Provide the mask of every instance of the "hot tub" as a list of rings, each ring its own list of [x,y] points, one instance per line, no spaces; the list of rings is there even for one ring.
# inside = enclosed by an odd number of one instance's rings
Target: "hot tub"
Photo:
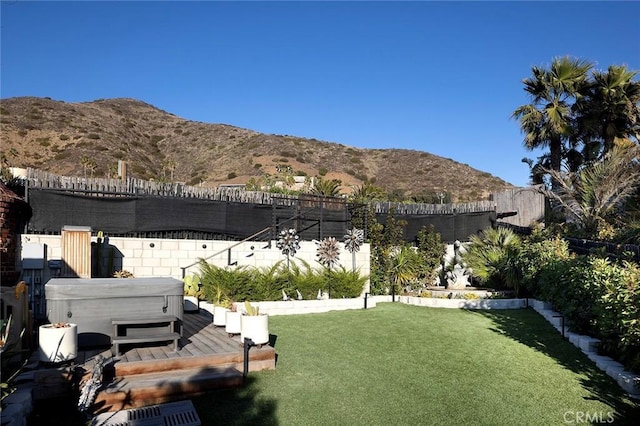
[[[112,318],[140,318],[164,315],[176,316],[180,325],[183,317],[184,292],[183,281],[169,277],[154,277],[152,278],[52,278],[45,285],[47,316],[50,323],[65,322],[77,324],[78,346],[98,346],[109,345],[113,333]]]

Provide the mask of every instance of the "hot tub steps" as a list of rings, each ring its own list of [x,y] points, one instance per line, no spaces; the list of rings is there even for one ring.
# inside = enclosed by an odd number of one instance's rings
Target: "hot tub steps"
[[[243,382],[243,373],[233,367],[203,367],[199,368],[138,374],[127,376],[117,377],[97,394],[92,410],[93,412],[116,411],[124,409],[144,407],[146,406],[184,399],[190,395],[198,394],[215,389],[241,386]]]

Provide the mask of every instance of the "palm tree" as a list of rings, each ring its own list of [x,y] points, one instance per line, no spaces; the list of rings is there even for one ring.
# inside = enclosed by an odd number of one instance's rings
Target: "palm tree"
[[[576,100],[582,96],[588,87],[588,73],[592,66],[589,62],[568,57],[554,58],[549,70],[533,66],[532,71],[533,76],[523,80],[525,91],[531,95],[531,103],[518,107],[511,116],[519,121],[522,130],[525,135],[524,144],[529,149],[544,147],[549,147],[551,169],[559,172],[561,168],[563,147],[565,142],[569,140],[573,132],[574,109],[572,108]],[[556,183],[552,180],[552,187],[557,187]]]
[[[329,196],[334,197],[339,195],[341,182],[335,179],[329,180],[318,178],[311,189],[312,194],[323,196]]]
[[[640,186],[640,168],[638,164],[640,149],[634,142],[620,140],[613,143],[613,147],[601,161],[590,165],[575,173],[561,173],[554,171],[549,172],[561,186],[555,191],[545,191],[546,195],[557,201],[557,208],[564,210],[567,217],[574,224],[588,233],[596,234],[603,224],[610,223],[617,218],[626,200],[630,198]]]
[[[356,202],[366,202],[376,200],[381,200],[385,198],[385,190],[369,182],[364,182],[362,185],[355,187],[349,197],[351,201]]]
[[[632,81],[638,72],[629,70],[624,66],[611,65],[606,72],[598,71],[593,71],[593,79],[586,97],[580,99],[577,105],[580,112],[580,124],[582,129],[586,134],[586,138],[592,138],[602,143],[602,156],[613,148],[615,138],[628,138],[633,137],[637,140],[640,134],[640,82]]]

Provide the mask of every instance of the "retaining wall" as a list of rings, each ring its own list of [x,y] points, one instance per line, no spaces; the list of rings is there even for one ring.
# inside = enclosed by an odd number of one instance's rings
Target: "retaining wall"
[[[252,241],[240,243],[234,241],[216,240],[188,240],[141,238],[107,237],[107,245],[114,248],[114,269],[130,271],[135,277],[167,276],[182,279],[183,267],[193,265],[186,269],[186,275],[200,271],[197,264],[192,266],[202,257],[214,265],[223,267],[231,263],[239,266],[268,267],[280,260],[286,261],[286,257],[276,246],[276,242]],[[340,248],[339,264],[348,269],[353,268],[355,258],[355,266],[364,277],[370,275],[370,244],[361,244],[359,252],[352,254],[344,249],[344,244],[339,242]],[[22,245],[28,243],[45,245],[46,260],[58,260],[62,258],[61,237],[56,235],[22,234],[21,239]],[[317,245],[311,241],[300,241],[300,248],[290,260],[294,262],[298,260],[304,260],[313,267],[321,267],[317,261]],[[46,283],[55,273],[45,264],[42,280]],[[230,254],[226,249],[236,244]],[[92,243],[96,243],[96,237],[92,237]],[[107,265],[103,262],[103,271]],[[217,253],[215,257],[209,257]]]

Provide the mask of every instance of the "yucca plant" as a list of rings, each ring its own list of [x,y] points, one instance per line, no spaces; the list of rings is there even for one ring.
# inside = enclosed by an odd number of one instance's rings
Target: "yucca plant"
[[[402,288],[416,279],[420,273],[421,263],[419,255],[410,246],[402,246],[389,249],[387,255],[388,263],[387,267],[389,283],[394,294],[397,294]]]

